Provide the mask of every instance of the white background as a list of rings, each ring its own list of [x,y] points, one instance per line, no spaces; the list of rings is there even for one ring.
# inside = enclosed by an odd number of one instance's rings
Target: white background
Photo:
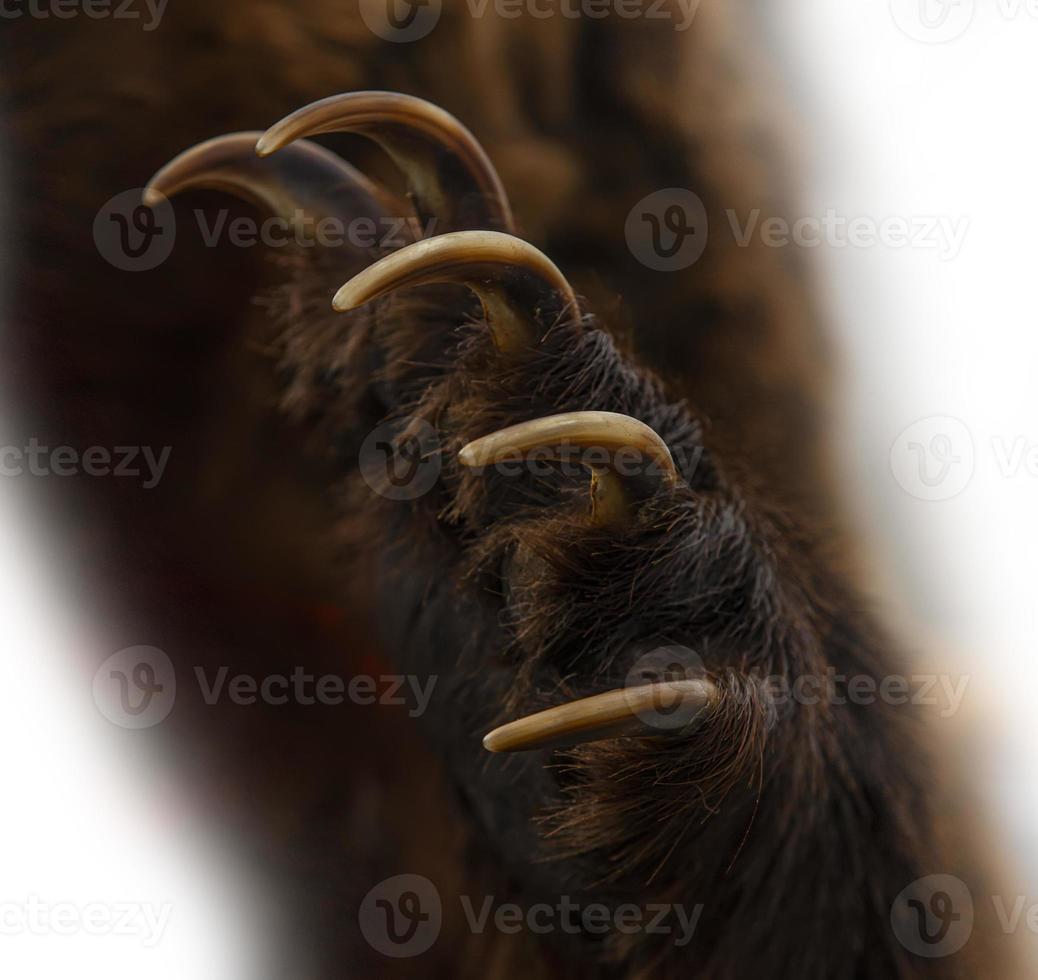
[[[844,216],[966,219],[969,227],[957,256],[943,259],[936,248],[837,247],[814,250],[840,347],[842,416],[838,441],[846,488],[876,560],[876,583],[928,662],[971,677],[962,721],[977,740],[976,772],[989,786],[1000,841],[1032,902],[1038,901],[1038,652],[1036,646],[1038,562],[1038,469],[1028,470],[1026,452],[1038,445],[1038,319],[1035,302],[1038,171],[1035,100],[1038,89],[1038,6],[1003,0],[893,0],[865,3],[795,1],[776,23],[807,119],[813,168],[805,175],[799,207],[804,215],[822,214],[831,206]],[[898,437],[907,426],[938,416],[960,423],[922,423],[923,430],[950,432],[957,463],[946,488],[950,492],[969,476],[962,491],[946,500],[921,500],[892,477],[891,458],[905,463],[906,446]]]

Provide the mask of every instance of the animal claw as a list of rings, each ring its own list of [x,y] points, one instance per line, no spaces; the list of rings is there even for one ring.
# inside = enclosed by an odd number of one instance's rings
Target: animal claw
[[[545,255],[528,243],[505,233],[486,231],[451,232],[414,243],[386,256],[345,283],[333,298],[333,309],[342,312],[361,306],[390,291],[407,286],[444,282],[461,283],[470,288],[480,300],[495,343],[500,350],[510,352],[532,345],[548,325],[566,312],[575,317],[578,307],[572,289],[560,271]]]
[[[676,730],[686,731],[718,698],[717,688],[706,679],[685,679],[659,682],[647,685],[613,690],[553,707],[519,719],[494,729],[483,738],[483,745],[487,750],[495,753],[566,747],[610,738],[665,735]],[[680,707],[680,726],[665,723],[674,717],[674,707]],[[660,697],[667,697],[666,713],[661,712]]]
[[[508,427],[471,442],[459,451],[459,460],[464,466],[479,467],[490,465],[517,454],[523,455],[537,449],[558,451],[560,447],[577,447],[602,453],[593,459],[586,457],[580,461],[591,470],[592,521],[599,526],[630,523],[631,507],[625,478],[633,475],[619,457],[626,451],[636,451],[639,476],[646,472],[642,461],[647,457],[668,486],[677,485],[678,476],[669,448],[652,428],[629,416],[610,412],[590,411],[566,413],[533,420]]]
[[[385,150],[407,178],[410,194],[423,224],[435,220],[447,225],[446,231],[477,229],[513,231],[513,220],[508,199],[496,170],[473,134],[445,109],[415,97],[393,92],[367,91],[334,95],[300,108],[272,126],[256,140],[255,153],[264,158],[302,137],[335,132],[352,132],[371,138]]]
[[[297,142],[282,158],[261,161],[253,152],[257,132],[240,132],[209,139],[182,152],[159,170],[148,183],[143,194],[143,203],[150,207],[184,190],[203,189],[223,190],[286,220],[290,225],[331,216],[351,220],[360,216],[377,220],[392,212],[391,203],[385,193],[358,171],[333,153],[309,141]]]

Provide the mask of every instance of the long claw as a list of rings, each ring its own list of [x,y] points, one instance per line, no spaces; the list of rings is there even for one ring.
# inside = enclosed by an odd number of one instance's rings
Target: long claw
[[[563,447],[576,447],[601,453],[601,457],[592,458],[589,452],[583,461],[592,471],[592,518],[596,524],[627,523],[630,519],[630,504],[624,477],[645,474],[644,459],[648,458],[656,471],[669,486],[677,485],[678,476],[669,448],[652,428],[629,416],[610,412],[590,411],[559,414],[525,422],[498,431],[469,443],[458,453],[461,464],[472,467],[482,467],[538,449],[557,450]],[[626,461],[622,456],[623,451],[633,451],[636,455]]]
[[[699,716],[716,701],[718,691],[710,681],[703,679],[683,679],[614,690],[548,709],[498,727],[484,737],[483,744],[487,750],[498,753],[570,746],[609,738],[662,735],[679,730],[688,730]]]
[[[437,106],[412,96],[389,92],[367,91],[332,96],[300,108],[274,125],[258,139],[255,152],[264,157],[302,137],[335,132],[354,132],[378,142],[405,174],[416,210],[423,223],[436,220],[444,231],[479,229],[513,231],[511,209],[498,174],[477,140],[454,116]]]
[[[185,150],[159,170],[144,189],[143,202],[152,207],[163,198],[190,189],[216,189],[226,191],[283,219],[295,228],[327,218],[339,219],[346,225],[360,217],[378,222],[394,212],[389,196],[342,159],[316,144],[301,141],[279,160],[263,161],[255,156],[254,147],[258,132],[240,132],[214,138]]]
[[[340,288],[333,299],[333,307],[339,311],[351,310],[400,287],[440,282],[455,282],[468,286],[479,298],[496,344],[501,351],[514,351],[533,344],[545,329],[564,313],[576,316],[579,310],[571,287],[556,266],[538,250],[524,241],[503,233],[470,231],[449,233],[411,244],[383,258],[354,277]]]

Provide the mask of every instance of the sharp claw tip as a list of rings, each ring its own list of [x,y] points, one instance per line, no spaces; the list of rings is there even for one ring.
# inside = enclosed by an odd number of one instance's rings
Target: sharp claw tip
[[[332,304],[333,309],[338,312],[345,312],[354,310],[364,305],[374,297],[357,293],[357,289],[351,288],[353,284],[352,279],[340,287],[333,297]]]
[[[149,208],[153,208],[163,201],[164,195],[157,189],[149,185],[144,190],[142,196],[142,203]]]
[[[270,155],[278,148],[273,139],[269,137],[269,133],[264,133],[257,141],[255,147],[256,155],[262,158]]]
[[[460,450],[458,454],[459,461],[466,466],[475,466],[477,462],[476,455],[473,443],[469,443]],[[486,739],[484,739],[484,745],[486,745]]]

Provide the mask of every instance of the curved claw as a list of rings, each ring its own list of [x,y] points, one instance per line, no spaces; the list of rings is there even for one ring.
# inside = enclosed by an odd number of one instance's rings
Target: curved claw
[[[703,679],[683,679],[614,690],[550,708],[498,727],[484,737],[483,746],[494,753],[565,747],[609,738],[664,735],[679,730],[688,731],[702,713],[716,702],[717,690],[710,681]],[[660,701],[667,701],[664,709]]]
[[[474,136],[453,116],[436,105],[415,97],[392,92],[366,91],[333,96],[307,105],[279,121],[258,139],[255,150],[263,158],[305,136],[336,132],[356,132],[377,142],[405,174],[416,211],[423,224],[435,220],[443,231],[478,229],[513,231],[511,210],[504,188],[491,162]]]
[[[648,457],[654,469],[670,487],[677,484],[678,476],[669,448],[652,428],[629,416],[608,412],[591,411],[559,414],[514,425],[471,442],[460,450],[459,459],[465,466],[482,467],[538,449],[553,450],[563,446],[580,448],[601,453],[600,457],[587,456],[582,460],[592,471],[592,520],[599,525],[628,523],[630,519],[630,502],[624,481],[625,477],[646,475],[643,459]],[[632,450],[636,458],[621,460],[620,453]]]
[[[383,258],[344,284],[333,298],[333,307],[340,312],[353,309],[401,287],[439,282],[454,282],[466,285],[479,297],[496,344],[501,351],[513,351],[533,344],[544,330],[563,314],[578,315],[578,307],[571,287],[556,266],[536,248],[517,238],[502,233],[469,231],[449,233],[409,245]]]
[[[213,138],[184,151],[159,170],[144,189],[143,202],[150,207],[165,197],[190,189],[214,189],[223,190],[286,220],[293,228],[328,217],[338,218],[347,223],[361,217],[378,221],[394,213],[390,198],[362,174],[336,155],[314,143],[304,141],[294,145],[281,157],[268,161],[261,160],[253,153],[258,132],[240,132]]]

